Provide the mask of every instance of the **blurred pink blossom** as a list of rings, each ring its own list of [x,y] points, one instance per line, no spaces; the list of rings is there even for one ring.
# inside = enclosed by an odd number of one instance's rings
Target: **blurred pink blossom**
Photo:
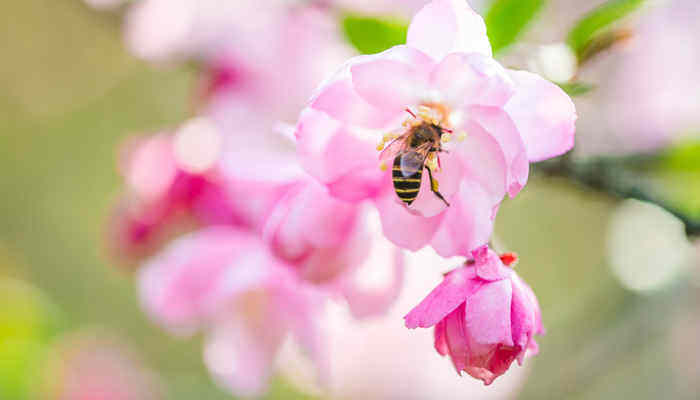
[[[254,230],[221,226],[210,227],[177,239],[140,269],[141,295],[144,307],[154,320],[176,334],[189,334],[202,329],[210,333],[205,352],[207,363],[217,380],[237,394],[254,395],[264,390],[278,346],[290,331],[315,362],[321,375],[325,373],[324,354],[321,350],[324,337],[317,328],[320,309],[325,297],[332,296],[347,302],[356,318],[382,314],[392,303],[402,286],[403,269],[401,252],[379,235],[371,235],[364,225],[371,220],[363,208],[334,199],[325,194],[323,187],[307,178],[306,182],[297,182],[275,205],[264,226],[262,236]]]
[[[141,298],[145,308],[154,319],[175,333],[190,334],[199,329],[204,329],[207,333],[205,360],[214,377],[223,385],[239,395],[251,396],[263,392],[271,372],[271,363],[282,340],[291,332],[312,359],[322,365],[321,341],[323,337],[317,327],[316,316],[323,301],[323,294],[297,277],[292,267],[273,255],[256,234],[231,227],[213,227],[177,239],[162,252],[144,266],[140,273]]]
[[[394,47],[380,54],[351,58],[336,74],[321,85],[300,118],[296,132],[300,161],[306,170],[328,187],[332,195],[350,201],[374,199],[380,212],[386,236],[399,246],[414,250],[431,243],[442,256],[463,255],[488,240],[497,208],[506,192],[514,197],[527,182],[529,163],[562,154],[573,146],[575,110],[570,98],[554,84],[528,72],[506,70],[493,60],[483,20],[465,2],[457,0],[436,0],[425,6],[413,19],[408,32],[407,44]],[[439,184],[439,190],[452,206],[448,206],[431,192],[428,174],[423,174],[420,194],[408,208],[397,199],[387,167],[391,167],[393,151],[381,158],[376,152],[407,129],[402,126],[411,127],[432,126],[441,134],[444,150],[426,164]]]
[[[176,156],[174,146],[174,136],[166,133],[162,133],[149,137],[134,139],[127,143],[122,155],[120,170],[126,182],[126,191],[112,219],[111,234],[112,246],[124,256],[139,256],[149,252],[154,245],[166,238],[176,224],[229,224],[236,225],[242,223],[242,219],[237,216],[233,208],[222,177],[213,169],[197,172],[188,171]]]
[[[82,331],[65,336],[50,349],[44,375],[42,398],[54,400],[155,400],[165,398],[158,376],[144,366],[142,361],[126,346],[103,332],[97,331]]]
[[[435,349],[443,356],[449,355],[457,372],[464,371],[488,385],[499,376],[506,372],[516,358],[521,365],[528,350],[532,356],[539,351],[533,335],[543,333],[540,308],[533,292],[517,275],[512,269],[507,267],[496,253],[484,246],[473,252],[473,262],[447,273],[443,281],[417,306],[405,316],[406,326],[410,328],[435,326]]]

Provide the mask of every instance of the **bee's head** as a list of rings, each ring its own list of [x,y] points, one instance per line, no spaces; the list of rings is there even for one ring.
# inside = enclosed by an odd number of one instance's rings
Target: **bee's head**
[[[426,142],[435,142],[439,141],[442,134],[442,128],[439,126],[425,121],[417,125],[412,128],[411,143],[413,146],[417,146]]]

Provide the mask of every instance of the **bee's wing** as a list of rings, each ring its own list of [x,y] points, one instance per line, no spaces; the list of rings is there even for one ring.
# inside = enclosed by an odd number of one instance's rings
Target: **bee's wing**
[[[390,165],[395,157],[406,150],[407,146],[406,138],[408,137],[408,133],[405,133],[394,140],[386,146],[384,150],[380,153],[379,157],[380,161],[385,162]]]
[[[423,168],[426,159],[432,147],[432,143],[427,143],[405,151],[401,154],[400,163],[401,171],[404,177],[408,177],[420,172]]]
[[[434,143],[430,142],[426,142],[419,146],[412,150],[417,153],[421,156],[423,160],[425,160],[430,152],[434,145]]]

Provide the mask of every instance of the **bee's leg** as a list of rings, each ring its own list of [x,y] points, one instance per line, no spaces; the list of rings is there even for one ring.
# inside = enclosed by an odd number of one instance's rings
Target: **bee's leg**
[[[449,151],[441,148],[433,147],[429,150],[432,152],[441,152],[448,153],[449,155]]]
[[[430,180],[431,191],[449,207],[450,205],[439,191],[438,188],[438,181],[433,178],[431,169],[426,165],[425,168],[428,172]]]

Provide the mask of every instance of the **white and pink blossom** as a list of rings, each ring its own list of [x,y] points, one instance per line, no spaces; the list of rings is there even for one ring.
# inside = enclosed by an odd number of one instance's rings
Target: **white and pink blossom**
[[[462,0],[434,0],[415,15],[409,28],[406,45],[396,46],[380,54],[351,58],[339,71],[320,86],[300,118],[296,132],[301,163],[309,173],[328,187],[332,195],[348,201],[374,200],[380,212],[387,237],[398,245],[414,251],[430,243],[443,256],[464,255],[488,240],[497,208],[505,194],[515,196],[527,182],[529,163],[563,154],[573,146],[575,110],[570,98],[555,85],[532,73],[506,70],[493,59],[483,20]],[[442,134],[442,151],[428,165],[450,207],[431,192],[427,174],[423,175],[422,190],[410,208],[401,204],[394,193],[386,163],[377,153],[409,126],[428,124],[439,127]]]

